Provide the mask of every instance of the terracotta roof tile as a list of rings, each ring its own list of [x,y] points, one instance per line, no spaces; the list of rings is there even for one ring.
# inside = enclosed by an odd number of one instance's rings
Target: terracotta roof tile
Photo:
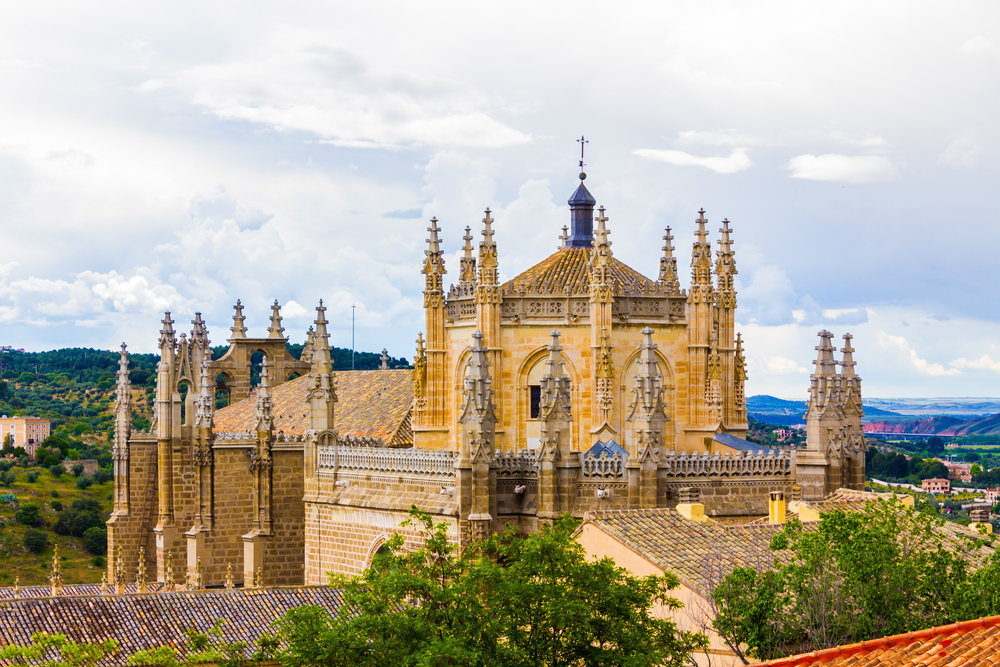
[[[411,446],[413,441],[410,417],[413,401],[412,371],[407,370],[375,370],[371,371],[342,371],[335,373],[338,401],[335,408],[335,428],[343,436],[381,438],[385,443],[395,446]],[[271,388],[275,430],[291,434],[301,434],[308,425],[308,410],[305,398],[309,388],[309,378],[304,376]],[[255,422],[257,389],[245,400],[217,411],[214,418],[214,431],[219,432],[237,432],[253,430]]]
[[[305,605],[318,605],[333,611],[343,603],[340,591],[327,587],[279,587],[254,590],[222,590],[113,595],[77,595],[7,600],[0,601],[0,646],[30,644],[30,636],[37,632],[61,633],[76,642],[98,642],[114,638],[122,644],[119,653],[103,664],[124,665],[127,657],[135,652],[170,644],[178,648],[184,647],[186,630],[208,631],[217,619],[221,619],[223,639],[228,642],[244,641],[251,645],[265,632],[269,632],[272,623],[290,609]],[[75,587],[66,587],[66,591],[77,592]]]
[[[525,271],[503,285],[500,292],[505,295],[518,295],[520,285],[524,284],[527,292],[562,294],[568,286],[571,294],[584,294],[588,292],[590,248],[562,248],[541,262]],[[610,272],[613,290],[617,293],[621,292],[623,286],[637,286],[642,283],[650,283],[655,282],[613,257]]]
[[[1000,615],[969,621],[802,654],[760,663],[761,667],[804,667],[813,665],[827,667],[858,667],[909,666],[932,665],[936,667],[963,667],[975,665],[1000,665]]]

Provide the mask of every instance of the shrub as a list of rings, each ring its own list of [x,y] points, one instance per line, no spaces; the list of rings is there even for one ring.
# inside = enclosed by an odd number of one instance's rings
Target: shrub
[[[33,483],[37,482],[39,475],[40,474],[36,471],[27,472],[26,479],[28,483]]]
[[[40,509],[38,505],[33,503],[25,503],[15,514],[15,519],[17,522],[27,526],[36,526],[40,523],[40,519],[39,515]]]
[[[97,471],[94,477],[95,483],[99,484],[103,484],[113,480],[114,476],[113,472],[109,470],[101,468]]]
[[[0,472],[6,472],[10,470],[13,465],[13,462],[9,460],[2,460],[0,463]]]
[[[94,557],[91,562],[94,567],[100,569],[106,567],[107,563],[106,559],[102,556],[99,555]]]
[[[66,472],[64,467],[60,464],[56,464],[49,467],[48,469],[51,475],[58,479]]]
[[[95,526],[86,530],[83,535],[84,544],[88,551],[96,555],[104,555],[107,551],[107,532],[105,526]]]
[[[0,473],[0,483],[5,487],[9,487],[15,483],[16,483],[16,474],[12,471],[4,473]]]
[[[79,477],[83,473],[84,469],[83,464],[76,463],[72,466],[71,471],[74,476]]]
[[[48,538],[46,533],[42,531],[33,528],[29,528],[24,534],[23,543],[26,548],[33,553],[38,554],[45,550],[48,545]]]
[[[54,498],[59,498],[60,496],[58,489],[52,489],[51,492],[51,496]]]
[[[88,476],[80,476],[77,480],[76,485],[78,489],[84,490],[90,487],[94,482],[93,478]]]
[[[4,493],[6,494],[0,495],[0,503],[7,504],[17,504],[17,498],[14,494],[8,493]]]
[[[50,505],[54,511],[60,512],[64,509],[61,501],[57,500],[52,500]]]

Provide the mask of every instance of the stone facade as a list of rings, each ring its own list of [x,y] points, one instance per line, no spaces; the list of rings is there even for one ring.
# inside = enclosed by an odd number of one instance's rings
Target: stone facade
[[[116,477],[115,511],[109,524],[109,542],[132,571],[141,545],[149,555],[149,580],[163,581],[172,553],[181,572],[201,570],[205,586],[221,585],[230,564],[246,586],[262,577],[265,584],[323,584],[329,572],[358,573],[394,531],[416,544],[418,528],[402,526],[412,505],[445,522],[455,543],[467,545],[509,525],[526,534],[566,513],[581,517],[588,511],[675,507],[684,493],[699,493],[708,515],[742,520],[766,514],[771,491],[790,492],[796,478],[796,455],[746,443],[745,364],[740,336],[735,332],[735,259],[728,220],[723,221],[714,261],[703,210],[696,220],[691,289],[681,291],[669,227],[655,281],[613,257],[607,217],[582,182],[569,200],[573,228],[555,254],[501,285],[492,216],[487,209],[477,255],[467,228],[458,284],[444,290],[445,270],[437,220],[432,218],[423,272],[426,330],[418,335],[414,369],[332,374],[323,302],[300,360],[289,355],[276,303],[267,338],[248,338],[238,302],[228,352],[212,361],[206,327],[196,314],[190,336],[175,336],[169,312],[163,320],[154,423],[149,433],[131,432],[127,353],[122,351],[115,455]],[[848,355],[839,380],[823,379],[815,398],[834,385],[838,432],[850,449],[860,407],[859,383]],[[853,482],[857,469],[825,455],[810,460],[805,472]],[[251,388],[251,358],[258,351],[264,355],[259,388]],[[230,407],[214,410],[219,392],[229,393]],[[817,408],[817,416],[832,427],[835,412]]]

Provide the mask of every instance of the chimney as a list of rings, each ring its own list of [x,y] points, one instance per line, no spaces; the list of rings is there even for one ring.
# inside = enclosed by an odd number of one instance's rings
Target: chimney
[[[769,523],[775,525],[784,524],[786,519],[785,495],[783,491],[771,491],[769,498]]]
[[[984,534],[992,534],[992,525],[989,521],[989,510],[983,509],[975,509],[970,511],[971,527],[975,530]]]
[[[696,487],[684,487],[679,489],[678,488],[679,502],[675,509],[680,515],[692,521],[703,522],[707,520],[704,510],[704,506],[700,501],[700,490]]]

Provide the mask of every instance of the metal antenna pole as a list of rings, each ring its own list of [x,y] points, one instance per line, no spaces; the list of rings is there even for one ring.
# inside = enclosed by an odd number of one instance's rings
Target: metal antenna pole
[[[355,304],[352,304],[352,371],[356,370],[355,369],[355,308]]]

